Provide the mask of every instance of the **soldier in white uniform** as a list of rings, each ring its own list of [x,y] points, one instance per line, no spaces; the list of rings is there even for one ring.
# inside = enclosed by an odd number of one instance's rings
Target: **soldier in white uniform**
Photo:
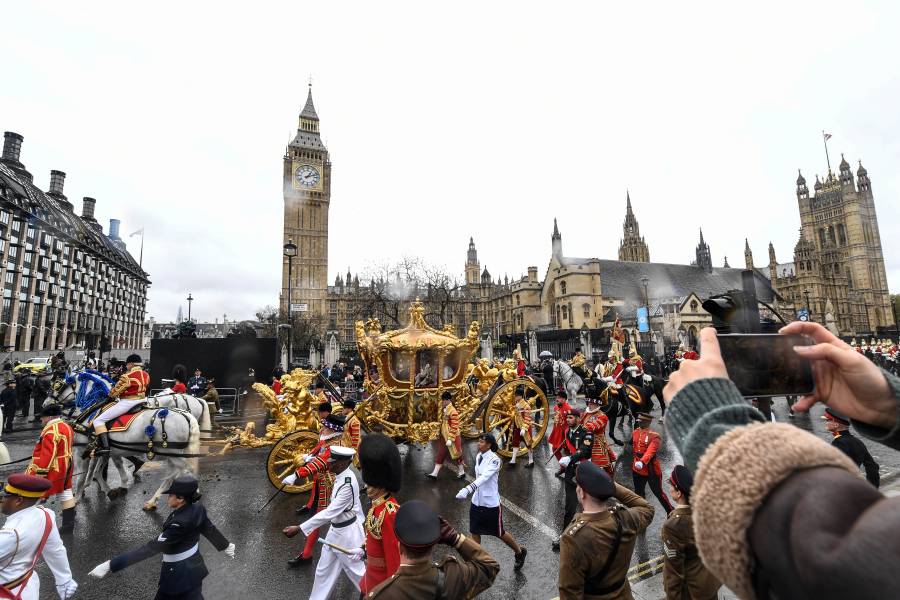
[[[328,546],[328,542],[347,550],[357,549],[364,544],[365,536],[363,525],[364,519],[359,498],[359,487],[354,473],[350,467],[355,450],[341,446],[330,446],[329,470],[336,473],[329,505],[323,510],[318,512],[301,525],[287,527],[282,532],[289,538],[302,531],[305,536],[325,524],[330,526],[315,573],[315,579],[309,600],[327,600],[342,570],[345,572],[355,587],[359,590],[359,583],[365,571],[365,561]]]
[[[515,559],[514,568],[517,572],[522,568],[528,550],[519,545],[510,533],[506,531],[503,525],[502,514],[498,484],[501,461],[496,453],[498,446],[495,437],[490,433],[480,434],[477,445],[479,451],[475,463],[476,479],[457,493],[456,498],[462,500],[474,493],[470,507],[470,531],[472,539],[480,545],[481,535],[488,535],[497,537],[513,550]]]
[[[73,597],[78,587],[72,577],[65,549],[56,526],[54,514],[46,508],[34,506],[51,487],[50,481],[42,477],[23,474],[15,474],[10,476],[4,487],[0,509],[7,518],[0,534],[0,596],[24,600],[37,600],[40,596],[40,581],[35,568],[38,558],[42,557],[54,576],[57,592],[61,600],[66,600]]]

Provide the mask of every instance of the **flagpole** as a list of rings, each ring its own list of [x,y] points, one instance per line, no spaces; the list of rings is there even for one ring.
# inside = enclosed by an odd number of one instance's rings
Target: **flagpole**
[[[829,172],[831,171],[830,164],[830,159],[828,154],[827,143],[828,139],[827,135],[823,129],[822,133],[823,137],[823,143],[825,148],[826,158],[828,168]]]
[[[144,240],[144,230],[142,227],[141,234],[141,244],[139,258],[139,267],[142,268],[142,259]]]

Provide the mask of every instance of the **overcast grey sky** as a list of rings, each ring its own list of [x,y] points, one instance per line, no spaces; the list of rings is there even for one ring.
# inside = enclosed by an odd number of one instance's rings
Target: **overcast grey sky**
[[[46,190],[51,168],[67,172],[66,193],[80,212],[81,196],[95,196],[100,222],[119,217],[126,233],[145,227],[144,265],[153,280],[148,314],[170,321],[190,291],[196,299],[192,314],[201,320],[250,318],[256,308],[277,302],[282,238],[282,156],[306,97],[308,76],[333,164],[329,277],[413,254],[462,274],[469,235],[475,238],[480,260],[494,276],[519,277],[531,265],[547,268],[553,217],[558,218],[566,255],[615,258],[622,229],[627,188],[654,262],[689,263],[702,225],[716,264],[743,265],[744,238],[749,237],[758,267],[767,263],[767,243],[773,241],[780,261],[791,261],[799,225],[794,184],[799,167],[810,183],[826,170],[821,131],[831,132],[831,162],[863,160],[872,180],[891,290],[900,289],[900,168],[900,36],[900,4],[812,3],[655,3],[627,6],[600,3],[458,2],[450,4],[365,2],[265,3],[44,4],[20,2],[6,5],[0,39],[0,128],[24,134],[23,161]],[[136,256],[138,237],[128,245]]]

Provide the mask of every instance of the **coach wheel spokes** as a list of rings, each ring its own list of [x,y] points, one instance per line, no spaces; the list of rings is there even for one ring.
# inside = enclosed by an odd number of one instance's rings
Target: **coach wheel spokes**
[[[549,409],[546,396],[538,385],[529,379],[518,379],[507,383],[497,389],[491,400],[485,413],[484,422],[484,430],[493,433],[498,443],[498,454],[505,457],[511,457],[513,448],[513,436],[515,428],[515,393],[520,390],[528,403],[532,418],[531,439],[527,446],[532,449],[538,446],[544,438],[549,422]]]
[[[267,475],[271,484],[277,488],[281,488],[283,479],[294,471],[299,460],[302,456],[312,451],[318,441],[318,433],[307,430],[303,430],[290,433],[281,438],[272,448],[268,455],[266,465]],[[312,478],[298,479],[294,485],[285,486],[283,491],[288,493],[295,494],[307,491],[312,487]]]

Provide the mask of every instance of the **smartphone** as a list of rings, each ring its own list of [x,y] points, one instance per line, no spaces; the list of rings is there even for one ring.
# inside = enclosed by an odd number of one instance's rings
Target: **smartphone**
[[[796,346],[813,345],[812,340],[804,335],[758,334],[724,334],[718,336],[722,356],[730,378],[745,398],[766,397],[810,394],[815,389],[810,360],[800,356],[792,349]]]

